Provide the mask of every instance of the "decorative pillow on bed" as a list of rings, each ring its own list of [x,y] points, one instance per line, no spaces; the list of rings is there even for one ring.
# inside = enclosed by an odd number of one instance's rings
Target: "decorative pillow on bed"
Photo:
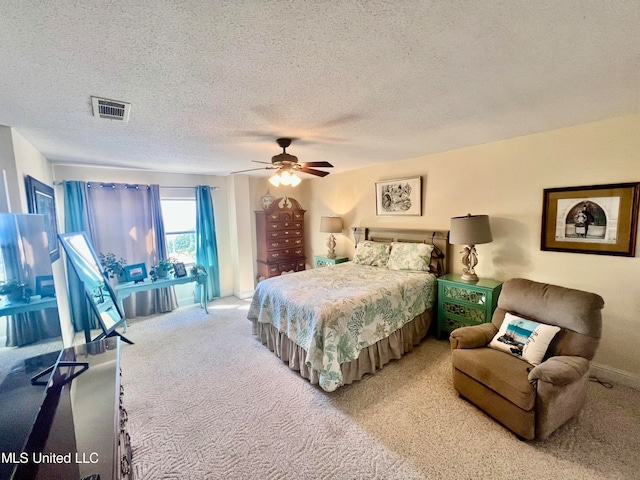
[[[534,365],[540,364],[546,353],[549,345],[556,334],[560,331],[559,327],[540,323],[515,316],[510,313],[506,313],[505,318],[498,332],[489,344],[489,347],[509,353]]]
[[[431,255],[435,245],[430,244],[420,243],[392,242],[391,246],[391,250],[389,255],[388,268],[394,270],[408,270],[430,272],[430,267]]]
[[[357,245],[353,260],[354,263],[365,265],[386,267],[389,257],[389,245],[385,243],[371,241],[369,240],[365,240]]]

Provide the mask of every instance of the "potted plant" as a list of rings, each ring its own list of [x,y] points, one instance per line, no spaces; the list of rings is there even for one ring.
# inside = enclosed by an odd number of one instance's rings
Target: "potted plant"
[[[20,284],[15,280],[11,280],[0,284],[0,295],[6,295],[8,302],[29,302],[31,295],[31,289],[25,284]]]
[[[204,266],[200,264],[195,264],[191,267],[190,272],[192,276],[196,276],[200,273],[206,274],[206,270]]]
[[[103,270],[107,276],[111,279],[117,279],[119,283],[124,280],[124,266],[128,265],[124,258],[117,259],[116,255],[110,252],[105,254],[101,252],[99,255],[99,259],[102,266]]]
[[[153,267],[153,271],[158,278],[165,278],[171,273],[173,273],[174,269],[174,264],[176,260],[174,259],[159,259],[158,264]]]

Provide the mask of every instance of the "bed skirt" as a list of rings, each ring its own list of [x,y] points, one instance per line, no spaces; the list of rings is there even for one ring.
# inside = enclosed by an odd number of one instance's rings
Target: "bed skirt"
[[[349,384],[361,379],[365,375],[374,373],[392,360],[400,359],[402,355],[409,352],[426,336],[433,317],[433,310],[429,309],[416,317],[389,336],[362,350],[355,360],[340,365],[343,377],[343,384]],[[292,342],[285,334],[278,331],[273,325],[252,320],[253,334],[257,335],[261,342],[265,345],[280,358],[288,364],[290,368],[299,372],[302,377],[307,379],[313,384],[319,384],[318,371],[305,365],[306,350]]]

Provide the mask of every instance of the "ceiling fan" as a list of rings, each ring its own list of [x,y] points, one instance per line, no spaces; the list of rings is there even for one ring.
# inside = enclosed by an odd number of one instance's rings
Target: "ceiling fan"
[[[295,173],[300,172],[322,177],[326,176],[330,173],[310,167],[319,167],[330,168],[334,166],[327,161],[299,163],[297,157],[286,152],[286,149],[292,144],[292,139],[288,138],[280,138],[276,140],[278,144],[284,151],[280,154],[273,156],[271,162],[253,161],[256,163],[263,163],[268,165],[264,167],[231,172],[231,174],[241,173],[265,169],[269,170],[274,169],[278,171],[268,180],[275,186],[284,185],[290,185],[295,186],[300,183],[300,179]]]

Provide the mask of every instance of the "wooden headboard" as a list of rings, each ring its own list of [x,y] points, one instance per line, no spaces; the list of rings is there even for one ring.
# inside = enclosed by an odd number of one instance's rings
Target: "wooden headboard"
[[[432,270],[439,276],[444,275],[448,270],[446,258],[449,244],[449,231],[420,230],[367,227],[354,227],[353,231],[356,247],[362,240],[368,240],[380,242],[405,242],[433,244],[435,248],[432,257]]]

